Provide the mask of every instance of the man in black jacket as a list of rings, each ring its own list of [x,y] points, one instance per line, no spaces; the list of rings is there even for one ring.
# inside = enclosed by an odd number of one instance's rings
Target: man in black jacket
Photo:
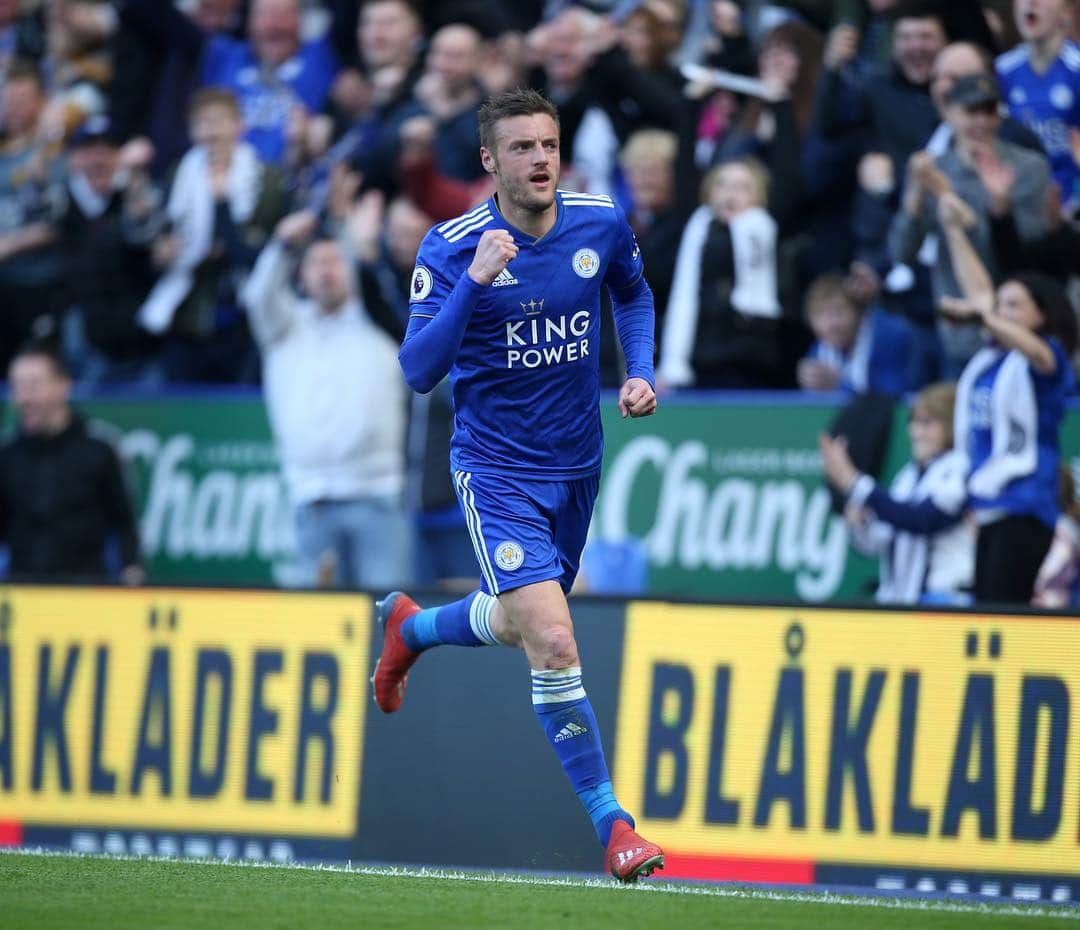
[[[92,436],[69,404],[71,381],[61,357],[49,346],[35,343],[20,350],[11,363],[9,381],[20,432],[0,448],[0,537],[10,548],[9,579],[99,582],[113,580],[106,564],[109,540],[116,539],[120,557],[120,580],[128,584],[140,584],[145,578],[140,564],[137,529],[116,452],[108,443]]]
[[[863,77],[853,67],[858,47],[858,34],[851,25],[839,25],[830,35],[825,53],[824,68],[817,92],[816,128],[827,139],[847,138],[861,133],[866,150],[886,153],[892,160],[896,177],[901,177],[910,154],[924,147],[940,118],[928,91],[934,61],[947,42],[943,12],[931,3],[915,0],[899,5],[894,15],[891,67]]]
[[[73,134],[68,153],[67,206],[59,227],[62,236],[68,303],[76,309],[88,344],[79,354],[84,363],[76,373],[82,386],[124,382],[152,386],[164,378],[156,357],[156,341],[136,323],[136,314],[155,281],[150,249],[163,220],[160,193],[151,183],[146,170],[151,154],[149,147],[134,141],[121,149],[107,116],[92,116]]]

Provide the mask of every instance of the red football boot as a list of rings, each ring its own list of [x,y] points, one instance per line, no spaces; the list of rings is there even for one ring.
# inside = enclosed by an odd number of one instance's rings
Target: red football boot
[[[664,864],[664,854],[660,847],[645,840],[635,832],[626,821],[618,820],[613,824],[606,855],[606,865],[609,872],[618,880],[625,883],[635,883],[638,878],[649,875],[656,869],[662,869]]]
[[[371,680],[376,705],[385,713],[392,713],[398,710],[402,704],[409,671],[421,654],[410,650],[401,634],[401,624],[421,609],[408,595],[395,590],[376,604],[379,623],[383,630],[383,647]]]

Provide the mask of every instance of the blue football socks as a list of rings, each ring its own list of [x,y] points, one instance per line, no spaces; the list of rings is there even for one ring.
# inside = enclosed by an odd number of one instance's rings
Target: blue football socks
[[[460,600],[441,607],[424,609],[405,620],[401,627],[401,634],[407,646],[415,652],[421,652],[439,645],[455,645],[472,647],[501,645],[491,630],[490,619],[497,599],[478,589]]]
[[[534,710],[574,789],[590,817],[601,845],[606,848],[614,821],[622,819],[634,826],[633,818],[620,807],[614,795],[601,743],[596,717],[583,687],[580,666],[554,670],[532,670],[532,694]]]

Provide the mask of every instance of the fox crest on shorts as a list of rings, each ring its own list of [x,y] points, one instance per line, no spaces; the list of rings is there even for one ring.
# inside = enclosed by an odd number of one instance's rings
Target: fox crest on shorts
[[[521,567],[524,561],[524,551],[519,543],[512,541],[505,541],[498,544],[495,549],[495,560],[497,565],[505,571],[514,571]]]

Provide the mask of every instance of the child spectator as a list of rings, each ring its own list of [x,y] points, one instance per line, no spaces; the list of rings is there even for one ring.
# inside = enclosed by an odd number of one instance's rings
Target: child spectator
[[[169,381],[240,381],[246,362],[254,369],[254,350],[236,296],[238,283],[252,267],[260,247],[285,211],[285,180],[279,168],[261,163],[253,146],[241,140],[243,128],[237,101],[227,90],[207,88],[195,93],[190,106],[191,134],[196,143],[181,160],[168,197],[165,216],[172,230],[155,244],[156,259],[166,269],[139,310],[139,323],[153,334],[166,335],[165,362]]]
[[[838,274],[827,274],[813,282],[806,297],[806,317],[816,340],[806,357],[798,364],[797,377],[800,388],[810,391],[842,391],[854,394],[871,392],[897,397],[910,388],[911,332],[903,318],[879,309],[868,309],[854,298],[847,281]]]
[[[756,159],[735,160],[710,171],[703,184],[703,203],[691,216],[680,242],[672,288],[663,327],[658,380],[668,387],[729,388],[765,388],[779,386],[784,375],[780,331],[781,311],[777,282],[777,225],[765,208],[769,178],[766,170]]]
[[[967,603],[973,576],[975,529],[963,519],[966,500],[966,458],[953,449],[953,423],[955,387],[938,383],[922,390],[913,401],[908,428],[912,458],[897,474],[887,491],[855,467],[848,454],[846,438],[822,435],[819,440],[826,478],[846,499],[845,517],[853,534],[853,543],[863,554],[880,556],[881,572],[877,601],[892,604],[940,603]]]

